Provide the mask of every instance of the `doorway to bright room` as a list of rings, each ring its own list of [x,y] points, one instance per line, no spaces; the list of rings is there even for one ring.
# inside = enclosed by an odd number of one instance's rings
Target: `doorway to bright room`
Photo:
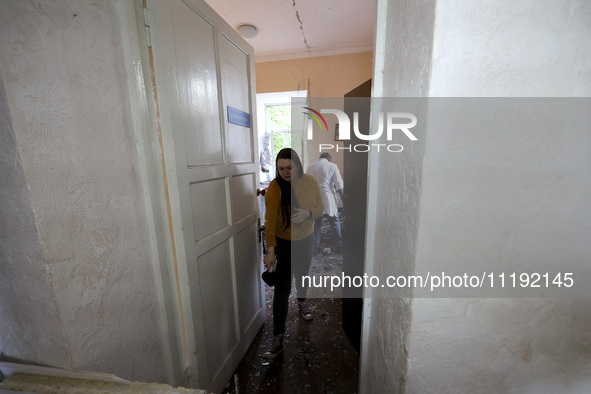
[[[257,105],[257,123],[260,167],[260,178],[259,190],[265,190],[275,177],[275,156],[282,148],[294,148],[300,156],[304,167],[307,166],[304,143],[299,137],[301,133],[294,132],[298,127],[291,122],[297,122],[298,116],[292,116],[291,101],[293,97],[305,98],[307,94],[306,90],[281,92],[261,93],[256,95]],[[264,224],[265,211],[264,197],[261,196],[260,204],[261,220]]]

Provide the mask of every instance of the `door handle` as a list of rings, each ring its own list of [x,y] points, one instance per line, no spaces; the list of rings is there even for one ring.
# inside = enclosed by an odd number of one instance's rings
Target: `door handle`
[[[257,196],[265,196],[267,190],[266,188],[264,189],[259,189],[261,188],[257,189]]]

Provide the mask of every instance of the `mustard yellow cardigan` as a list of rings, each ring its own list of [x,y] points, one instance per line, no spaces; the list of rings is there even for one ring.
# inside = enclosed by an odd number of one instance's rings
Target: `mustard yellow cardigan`
[[[315,178],[310,175],[304,174],[302,177],[292,182],[292,188],[299,204],[299,209],[312,210],[312,216],[299,224],[292,223],[285,229],[280,207],[281,203],[281,190],[276,180],[271,181],[265,196],[266,211],[265,220],[265,237],[267,247],[272,247],[276,245],[276,237],[288,240],[303,240],[312,234],[314,230],[314,221],[323,215],[324,207],[319,186]]]

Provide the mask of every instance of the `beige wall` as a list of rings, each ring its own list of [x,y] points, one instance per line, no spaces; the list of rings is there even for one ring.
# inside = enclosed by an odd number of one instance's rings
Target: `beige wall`
[[[258,63],[256,65],[256,93],[265,93],[304,90],[308,89],[308,78],[310,81],[310,97],[342,97],[348,92],[372,78],[373,58],[373,52],[361,52],[348,54]],[[318,159],[318,144],[325,143],[334,143],[334,139],[319,133],[308,144],[307,151],[304,155],[304,167]],[[338,152],[331,151],[334,161],[344,173],[342,151]],[[334,130],[336,120],[330,115],[327,119],[329,126],[329,130]],[[312,103],[312,107],[316,106]]]
[[[311,84],[310,88],[312,97],[342,97],[346,93],[372,77],[372,52],[362,52],[349,54],[296,59],[281,61],[256,63],[256,87],[257,93],[262,93],[303,90],[307,89],[307,82],[309,77]]]

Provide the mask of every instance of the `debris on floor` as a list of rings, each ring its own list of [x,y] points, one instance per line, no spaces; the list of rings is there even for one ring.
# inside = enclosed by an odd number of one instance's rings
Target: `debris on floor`
[[[308,293],[308,303],[313,311],[313,321],[306,321],[299,315],[294,285],[291,295],[284,345],[285,351],[274,360],[262,359],[262,354],[270,347],[273,339],[272,330],[272,310],[273,288],[266,287],[267,313],[265,324],[258,334],[235,372],[237,379],[232,378],[223,393],[233,394],[270,393],[276,394],[287,393],[356,393],[358,389],[359,357],[341,327],[342,299],[326,292],[326,289],[316,289],[316,294]],[[327,251],[314,256],[310,270],[310,275],[340,275],[342,271],[342,256]],[[331,244],[332,248],[324,247],[335,251],[336,247]],[[238,381],[238,391],[234,382]]]

